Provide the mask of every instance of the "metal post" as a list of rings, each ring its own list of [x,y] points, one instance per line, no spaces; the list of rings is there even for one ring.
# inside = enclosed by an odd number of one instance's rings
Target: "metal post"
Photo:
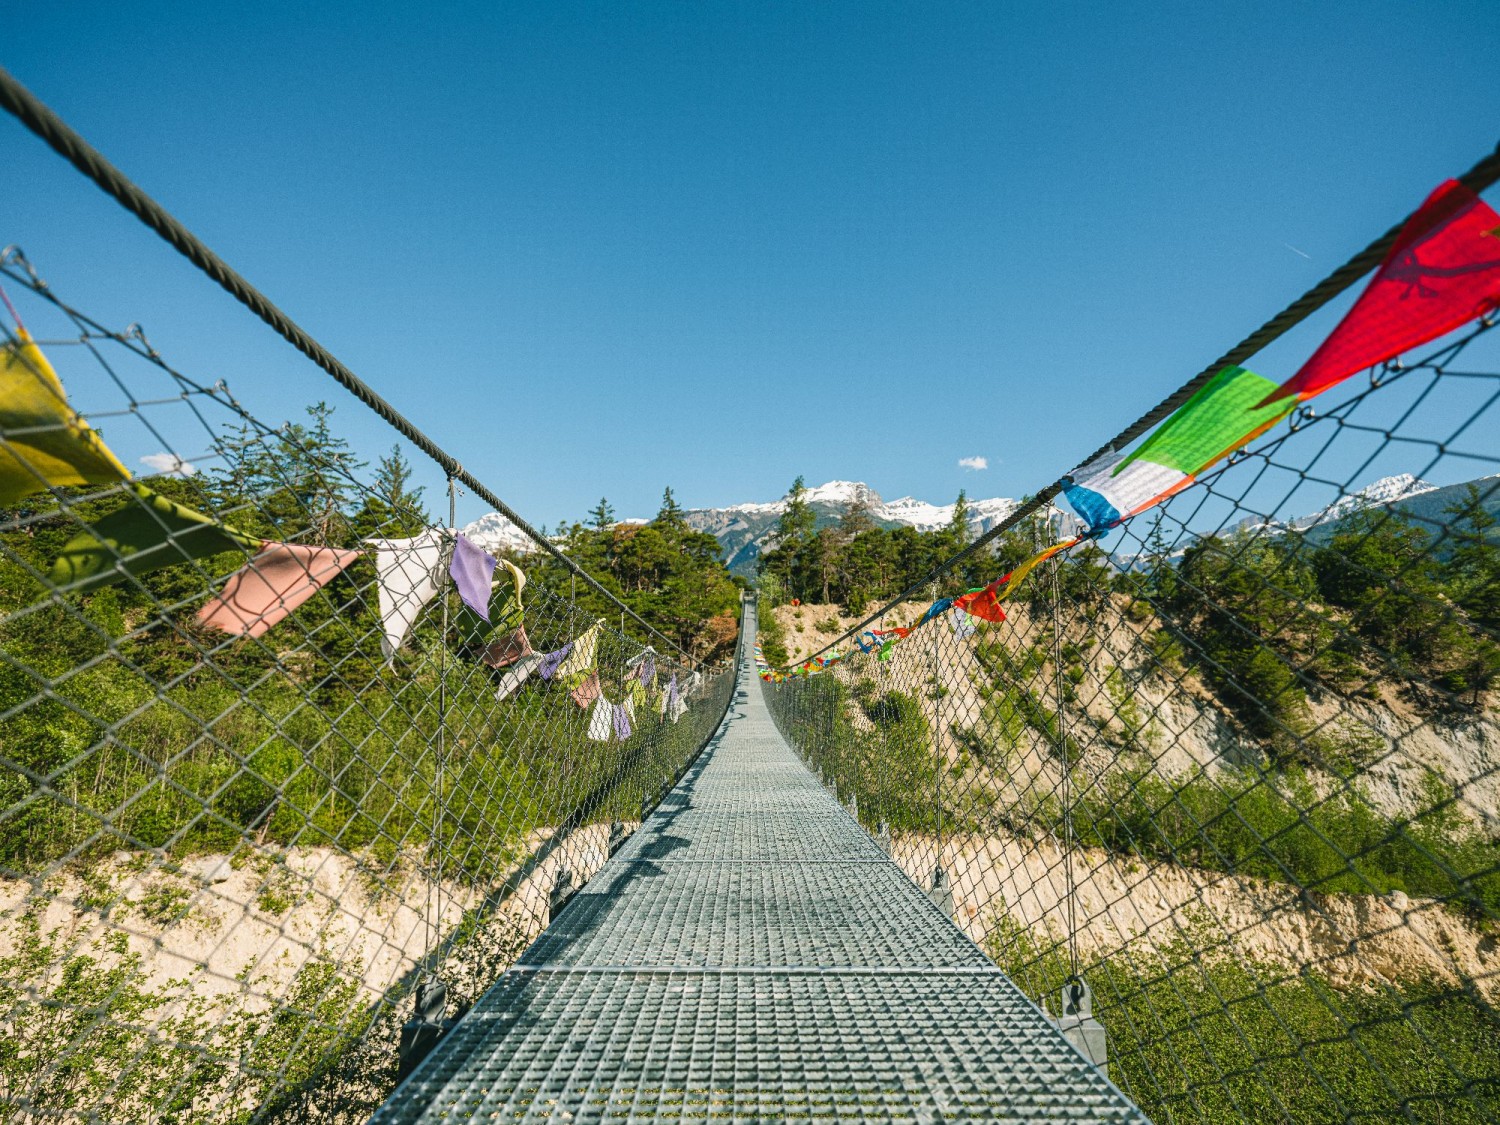
[[[1073,767],[1069,755],[1062,668],[1060,605],[1059,560],[1056,555],[1049,562],[1052,592],[1053,641],[1053,670],[1057,750],[1062,772],[1060,790],[1063,812],[1063,858],[1065,882],[1065,908],[1068,932],[1068,952],[1072,977],[1077,980],[1079,968],[1076,933],[1076,908],[1072,859],[1073,850],[1071,776]]]
[[[934,759],[934,784],[933,805],[936,824],[936,841],[934,869],[931,877],[930,894],[934,901],[951,916],[953,912],[953,897],[949,878],[943,866],[943,851],[945,818],[942,800],[942,782],[945,764],[942,748],[941,725],[941,695],[934,699],[933,747]],[[931,678],[936,682],[938,675],[938,630],[934,627],[929,630],[932,639],[929,651]],[[934,581],[929,592],[935,602],[938,586]]]

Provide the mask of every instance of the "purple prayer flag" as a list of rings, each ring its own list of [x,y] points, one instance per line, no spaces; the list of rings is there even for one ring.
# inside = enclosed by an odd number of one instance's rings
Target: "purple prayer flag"
[[[562,663],[572,651],[574,642],[570,641],[561,648],[550,653],[544,654],[538,667],[538,673],[544,681],[550,681],[556,673]]]
[[[614,732],[617,738],[622,741],[627,739],[631,736],[632,730],[628,714],[624,704],[613,704],[613,722]]]
[[[655,676],[655,666],[654,657],[648,655],[643,662],[639,676],[640,681],[645,687],[650,687],[654,680]]]
[[[455,541],[450,573],[462,600],[473,611],[488,623],[492,577],[498,561],[468,539],[461,533],[457,533]]]

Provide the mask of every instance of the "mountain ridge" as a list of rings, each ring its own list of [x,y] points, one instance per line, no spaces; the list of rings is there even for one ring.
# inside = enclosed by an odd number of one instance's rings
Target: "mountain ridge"
[[[1439,487],[1405,472],[1380,479],[1346,495],[1314,514],[1277,522],[1275,526],[1304,532],[1329,527],[1361,508],[1398,507],[1430,522],[1471,481]],[[816,529],[837,524],[854,500],[863,499],[873,523],[889,529],[905,525],[927,532],[949,525],[956,504],[936,505],[907,495],[889,502],[863,482],[833,480],[807,489],[804,496],[815,517]],[[726,565],[734,572],[753,576],[758,557],[787,505],[787,496],[768,502],[745,502],[718,508],[685,508],[682,514],[691,528],[713,534],[724,549]],[[527,553],[536,545],[500,513],[490,512],[460,530],[483,548]],[[1016,499],[998,497],[968,501],[970,536],[982,535],[1008,516],[1020,505]],[[1486,505],[1500,513],[1500,489],[1491,489]],[[1244,525],[1270,526],[1259,520],[1246,520]],[[645,520],[624,519],[619,524],[639,524]]]

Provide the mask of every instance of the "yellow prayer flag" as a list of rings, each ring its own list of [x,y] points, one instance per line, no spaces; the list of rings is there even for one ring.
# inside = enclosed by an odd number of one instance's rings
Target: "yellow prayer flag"
[[[0,356],[0,507],[11,507],[25,497],[53,486],[114,483],[132,476],[82,417],[70,408],[59,377],[24,328],[20,328],[18,341],[7,344]]]

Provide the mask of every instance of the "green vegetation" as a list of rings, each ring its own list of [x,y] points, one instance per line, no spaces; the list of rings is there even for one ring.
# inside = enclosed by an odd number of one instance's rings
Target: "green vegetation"
[[[1451,519],[1440,540],[1396,510],[1363,510],[1342,521],[1322,545],[1291,532],[1205,538],[1187,549],[1177,567],[1159,563],[1148,575],[1123,576],[1118,588],[1147,598],[1163,614],[1163,653],[1199,671],[1230,711],[1281,755],[1297,757],[1305,734],[1308,687],[1379,691],[1382,684],[1399,685],[1415,703],[1429,710],[1481,706],[1481,694],[1500,682],[1500,647],[1492,637],[1500,622],[1500,547],[1487,534],[1493,521],[1472,484],[1467,499],[1446,509]]]
[[[783,667],[790,662],[790,654],[786,646],[785,630],[777,616],[769,605],[762,603],[762,607],[757,614],[757,623],[758,637],[764,659],[773,667]]]
[[[799,680],[796,689],[797,729],[808,741],[798,743],[817,769],[833,781],[841,795],[856,794],[862,820],[874,826],[885,821],[892,829],[929,830],[936,825],[939,811],[936,801],[939,773],[932,749],[930,727],[917,700],[904,692],[878,692],[873,681],[862,681],[851,689],[834,676],[826,675]],[[851,707],[856,707],[866,721],[862,730],[851,717]],[[779,692],[772,696],[773,707],[790,700]]]
[[[774,593],[762,604],[771,605],[793,599],[824,604],[839,603],[851,615],[863,614],[872,603],[893,597],[969,542],[968,505],[961,491],[949,526],[932,532],[920,532],[911,527],[883,528],[876,525],[862,500],[849,505],[837,526],[817,529],[815,515],[806,500],[803,478],[798,477],[788,494],[787,505],[758,564],[763,594]],[[1008,556],[985,553],[944,581],[953,593],[999,576]]]
[[[11,873],[82,881],[72,908],[105,919],[105,936],[87,945],[88,926],[43,924],[54,883],[43,882],[9,918],[0,942],[0,1006],[7,1016],[0,1056],[0,1101],[70,1118],[107,1106],[122,1120],[239,1122],[296,1097],[299,1084],[321,1082],[383,1009],[362,992],[367,966],[317,958],[293,973],[244,981],[252,998],[204,999],[194,979],[160,982],[114,924],[166,928],[206,925],[180,861],[198,852],[227,853],[262,876],[253,907],[265,917],[286,917],[303,905],[311,883],[277,860],[281,848],[329,847],[357,859],[361,877],[377,891],[406,882],[414,857],[435,854],[438,875],[501,896],[517,863],[559,825],[634,819],[706,739],[732,686],[726,678],[677,725],[639,704],[631,738],[601,743],[586,737],[587,714],[560,689],[535,683],[497,704],[497,670],[464,658],[454,594],[433,600],[390,663],[383,654],[372,559],[363,557],[260,639],[235,639],[203,629],[194,618],[208,586],[245,564],[239,551],[179,564],[80,595],[53,593],[42,576],[77,527],[136,501],[126,494],[59,490],[9,514],[0,544],[0,747],[1,866]],[[216,472],[151,480],[156,491],[259,537],[352,549],[366,538],[414,535],[430,522],[399,449],[380,461],[371,490],[354,483],[363,467],[331,430],[331,411],[320,403],[306,423],[266,435],[244,430],[224,436]],[[643,527],[574,529],[565,545],[650,622],[702,655],[722,654],[734,640],[739,592],[719,561],[717,543],[683,526],[669,492],[657,520]],[[604,603],[580,588],[577,607],[565,602],[570,583],[557,565],[529,554],[526,627],[536,651],[555,649],[587,628]],[[122,848],[162,870],[132,902],[110,883],[99,860]],[[605,631],[596,661],[610,699],[623,695],[623,670],[637,646]],[[350,1118],[364,1119],[388,1089],[369,1069],[349,1086]],[[472,933],[460,926],[449,949],[460,960]],[[394,1068],[394,1038],[380,1050]]]
[[[602,499],[587,524],[573,523],[558,534],[563,551],[641,617],[698,659],[715,660],[728,656],[737,637],[740,596],[747,583],[730,575],[722,561],[722,547],[712,535],[689,528],[669,487],[656,517],[646,524],[615,524],[609,503]],[[570,575],[563,566],[550,556],[532,555],[523,560],[532,578],[559,590],[570,589]],[[618,611],[601,595],[580,582],[572,598],[582,607],[609,620],[617,619]]]
[[[460,638],[442,636],[441,599],[424,613],[389,668],[382,654],[371,561],[363,558],[260,640],[229,640],[201,629],[192,618],[207,582],[244,564],[238,553],[177,565],[80,596],[53,596],[39,578],[78,525],[133,501],[115,495],[70,503],[72,511],[30,520],[25,530],[0,532],[0,642],[10,659],[0,669],[0,740],[11,768],[0,770],[0,802],[10,813],[0,843],[0,865],[29,872],[66,855],[88,858],[123,846],[185,852],[233,849],[241,840],[370,850],[388,864],[402,848],[421,847],[432,831],[437,731],[446,729],[445,833],[467,841],[455,851],[469,867],[504,866],[519,840],[570,815],[606,776],[623,782],[594,816],[633,813],[668,761],[680,761],[698,732],[645,719],[630,742],[600,744],[585,738],[585,718],[564,693],[528,687],[499,707],[492,698],[498,672],[451,656]],[[214,475],[152,479],[159,492],[203,511],[216,511],[249,534],[348,547],[367,537],[413,534],[427,522],[399,450],[381,461],[373,491],[359,491],[345,474],[360,467],[330,430],[328,408],[311,410],[312,422],[260,440],[237,434],[223,441],[224,467]],[[738,594],[710,550],[677,527],[669,497],[659,523],[635,529],[614,561],[647,619],[680,626],[678,636],[715,637]],[[530,641],[541,652],[559,646],[588,625],[590,614],[559,612],[554,601],[545,614],[529,614]],[[673,618],[652,604],[685,585],[710,589],[716,599]],[[618,675],[629,652],[607,633],[598,652],[600,668]],[[532,605],[538,605],[552,572],[528,555]],[[572,544],[586,566],[602,532],[588,532]],[[643,571],[646,546],[664,569]]]
[[[1108,1031],[1110,1075],[1156,1123],[1280,1122],[1339,1123],[1355,1120],[1402,1120],[1444,1125],[1491,1121],[1500,1115],[1500,1034],[1486,1005],[1471,994],[1433,980],[1409,981],[1395,987],[1336,989],[1313,970],[1290,974],[1279,966],[1202,951],[1215,943],[1206,925],[1162,950],[1120,955],[1085,966],[1081,974],[1094,993],[1094,1013]],[[1058,942],[1045,942],[1001,915],[986,946],[991,956],[1027,993],[1056,1007],[1059,991],[1070,975],[1066,951]]]
[[[11,952],[0,958],[0,1009],[6,1012],[6,1035],[0,1038],[0,1101],[12,1107],[29,1105],[46,1116],[87,1117],[106,1106],[114,1119],[180,1123],[212,1121],[229,1125],[250,1120],[253,1110],[278,1088],[296,1086],[360,1036],[369,1022],[356,982],[329,960],[315,957],[298,970],[272,1010],[256,1013],[241,1006],[238,992],[210,1000],[194,992],[190,979],[151,984],[139,953],[132,952],[124,932],[107,933],[84,951],[73,945],[66,927],[44,931],[36,908],[12,920],[7,936]],[[251,981],[252,994],[265,988],[265,981]]]
[[[1423,813],[1402,820],[1381,812],[1349,788],[1321,799],[1299,769],[1287,769],[1270,776],[1238,771],[1181,782],[1130,769],[1112,775],[1074,811],[1074,825],[1080,843],[1179,864],[1259,877],[1321,893],[1385,894],[1394,891],[1439,899],[1485,926],[1500,918],[1500,842],[1489,840],[1466,821],[1440,782],[1429,775]]]

